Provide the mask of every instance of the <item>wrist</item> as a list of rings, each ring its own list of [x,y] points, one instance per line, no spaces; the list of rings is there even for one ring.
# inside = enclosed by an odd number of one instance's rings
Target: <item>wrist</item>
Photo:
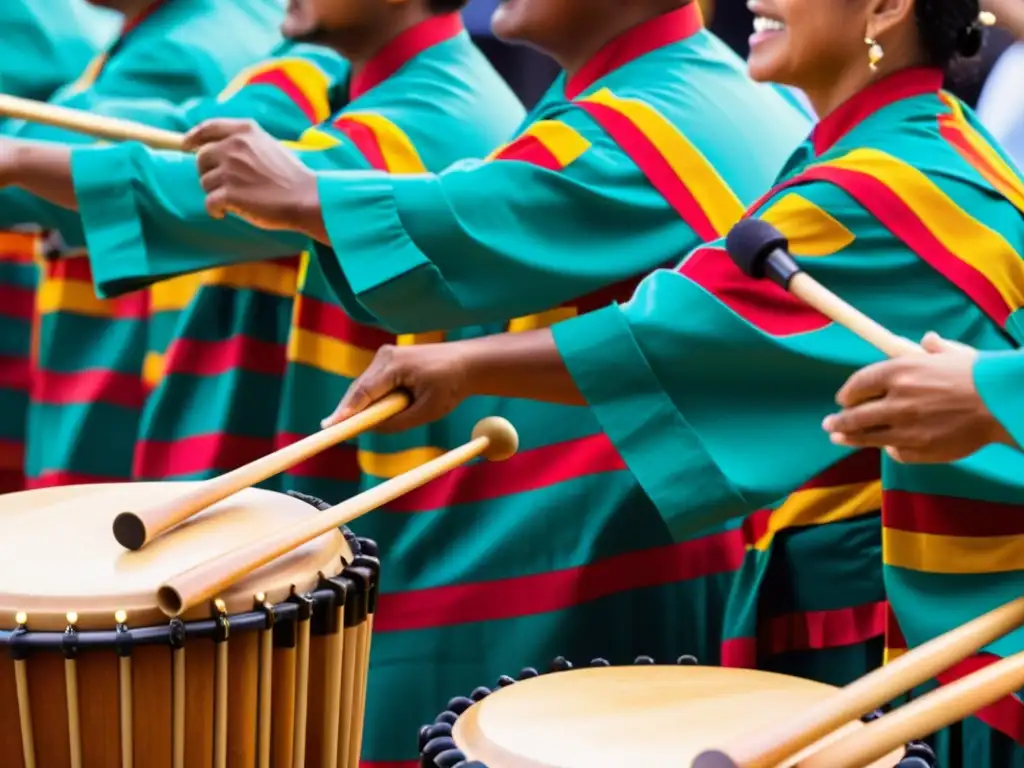
[[[288,195],[284,213],[287,221],[294,223],[296,228],[313,239],[322,240],[321,235],[325,235],[317,178],[316,174],[307,169],[303,171],[300,183],[295,188],[292,193]]]

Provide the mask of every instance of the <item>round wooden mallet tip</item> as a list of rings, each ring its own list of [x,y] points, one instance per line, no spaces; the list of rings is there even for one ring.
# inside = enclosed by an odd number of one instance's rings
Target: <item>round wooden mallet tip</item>
[[[483,456],[491,461],[503,461],[511,457],[517,452],[519,443],[518,435],[512,424],[504,418],[491,416],[480,420],[473,429],[472,438],[487,437],[490,443]]]
[[[137,551],[144,546],[146,539],[146,529],[145,524],[138,515],[132,512],[122,512],[115,517],[112,528],[114,536],[118,543],[130,551]]]

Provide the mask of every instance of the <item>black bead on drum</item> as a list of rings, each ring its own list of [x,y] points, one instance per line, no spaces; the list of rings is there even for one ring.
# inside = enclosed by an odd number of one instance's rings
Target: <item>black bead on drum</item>
[[[518,676],[518,680],[522,681],[528,679],[536,677],[539,675],[538,671],[534,668],[530,667],[526,667],[521,670]]]
[[[479,686],[472,691],[469,698],[474,702],[478,702],[490,695],[492,691],[488,688],[483,686]]]
[[[865,723],[869,723],[880,718],[885,714],[881,709],[877,709],[861,717],[861,721]]]
[[[635,658],[633,664],[636,665],[654,665],[655,661],[652,657],[644,655],[640,655]]]
[[[590,667],[610,667],[611,665],[609,661],[601,657],[590,660]]]
[[[456,748],[444,752],[434,758],[434,762],[437,768],[453,768],[457,765],[465,762],[465,754]]]
[[[484,763],[477,761],[472,761],[470,762],[463,762],[456,765],[455,768],[488,768]]]
[[[551,662],[550,669],[551,673],[571,670],[573,667],[572,663],[568,661],[565,657],[558,656]]]
[[[515,679],[507,675],[501,675],[497,681],[497,685],[499,688],[503,688],[513,684],[516,682]]]
[[[421,753],[429,739],[427,735],[430,726],[426,725],[420,726],[417,743],[418,744],[417,748]]]
[[[444,752],[456,749],[455,741],[449,736],[431,739],[424,747],[422,751],[422,756],[429,762],[436,762],[437,757]]]
[[[914,756],[902,759],[895,768],[934,768],[932,763],[920,757]]]
[[[907,747],[905,751],[905,758],[913,757],[917,757],[926,761],[933,766],[937,764],[937,758],[932,748],[926,742],[911,742]]]
[[[450,711],[446,711],[439,714],[435,719],[435,724],[446,723],[450,725],[454,725],[458,718],[458,715],[454,712]]]
[[[422,751],[428,743],[438,738],[452,737],[452,724],[448,723],[435,723],[421,729],[420,736],[420,744],[419,749]]]
[[[698,659],[694,656],[690,655],[682,655],[676,660],[676,664],[679,665],[697,666],[699,663]]]
[[[464,696],[459,696],[450,700],[447,705],[447,710],[454,712],[456,715],[460,715],[473,705],[473,700]]]

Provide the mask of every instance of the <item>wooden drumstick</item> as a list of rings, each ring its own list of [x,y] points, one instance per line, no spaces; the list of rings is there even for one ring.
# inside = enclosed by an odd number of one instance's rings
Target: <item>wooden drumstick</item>
[[[766,221],[751,218],[742,220],[728,234],[726,248],[734,263],[747,275],[755,279],[767,278],[838,324],[846,328],[890,357],[926,353],[919,345],[888,330],[827,289],[800,268],[788,252],[788,241],[776,228]]]
[[[701,754],[694,761],[691,768],[773,768],[835,730],[882,706],[899,695],[927,681],[1002,636],[1024,624],[1024,598],[1018,598],[923,644],[839,690],[818,706],[788,719],[785,724],[729,748],[728,753],[712,751]]]
[[[339,527],[480,456],[492,461],[502,461],[512,456],[518,448],[518,436],[513,426],[501,417],[487,417],[476,424],[469,442],[375,487],[296,524],[242,546],[217,559],[198,565],[166,581],[158,590],[157,601],[162,611],[170,617],[178,616],[198,604],[215,596],[221,591],[263,565],[334,529]]]
[[[65,129],[100,138],[121,141],[137,141],[154,148],[183,151],[184,134],[173,132],[122,119],[96,115],[83,111],[0,93],[0,113],[6,116]]]
[[[924,737],[963,719],[1024,687],[1024,651],[1000,660],[953,683],[941,687],[841,738],[800,761],[799,768],[859,768],[880,759],[907,742]]]
[[[229,496],[288,469],[321,452],[372,428],[408,407],[409,397],[404,393],[396,391],[349,419],[313,434],[299,441],[217,477],[200,483],[175,499],[138,510],[121,512],[114,518],[113,533],[119,544],[130,550],[138,550],[165,531]]]

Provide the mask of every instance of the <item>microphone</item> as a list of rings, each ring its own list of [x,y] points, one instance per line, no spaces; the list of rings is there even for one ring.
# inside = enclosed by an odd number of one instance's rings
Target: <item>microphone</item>
[[[788,290],[793,277],[802,271],[788,252],[789,246],[788,240],[779,230],[769,223],[759,219],[750,218],[739,221],[728,233],[726,241],[726,250],[731,258],[744,274],[756,279],[767,278],[784,289]]]
[[[754,218],[742,219],[731,229],[726,238],[726,249],[731,259],[744,274],[754,279],[768,279],[784,289],[837,324],[844,327],[890,357],[924,353],[919,345],[891,332],[824,287],[798,265],[788,251],[789,245],[787,238],[775,227],[766,221]]]

